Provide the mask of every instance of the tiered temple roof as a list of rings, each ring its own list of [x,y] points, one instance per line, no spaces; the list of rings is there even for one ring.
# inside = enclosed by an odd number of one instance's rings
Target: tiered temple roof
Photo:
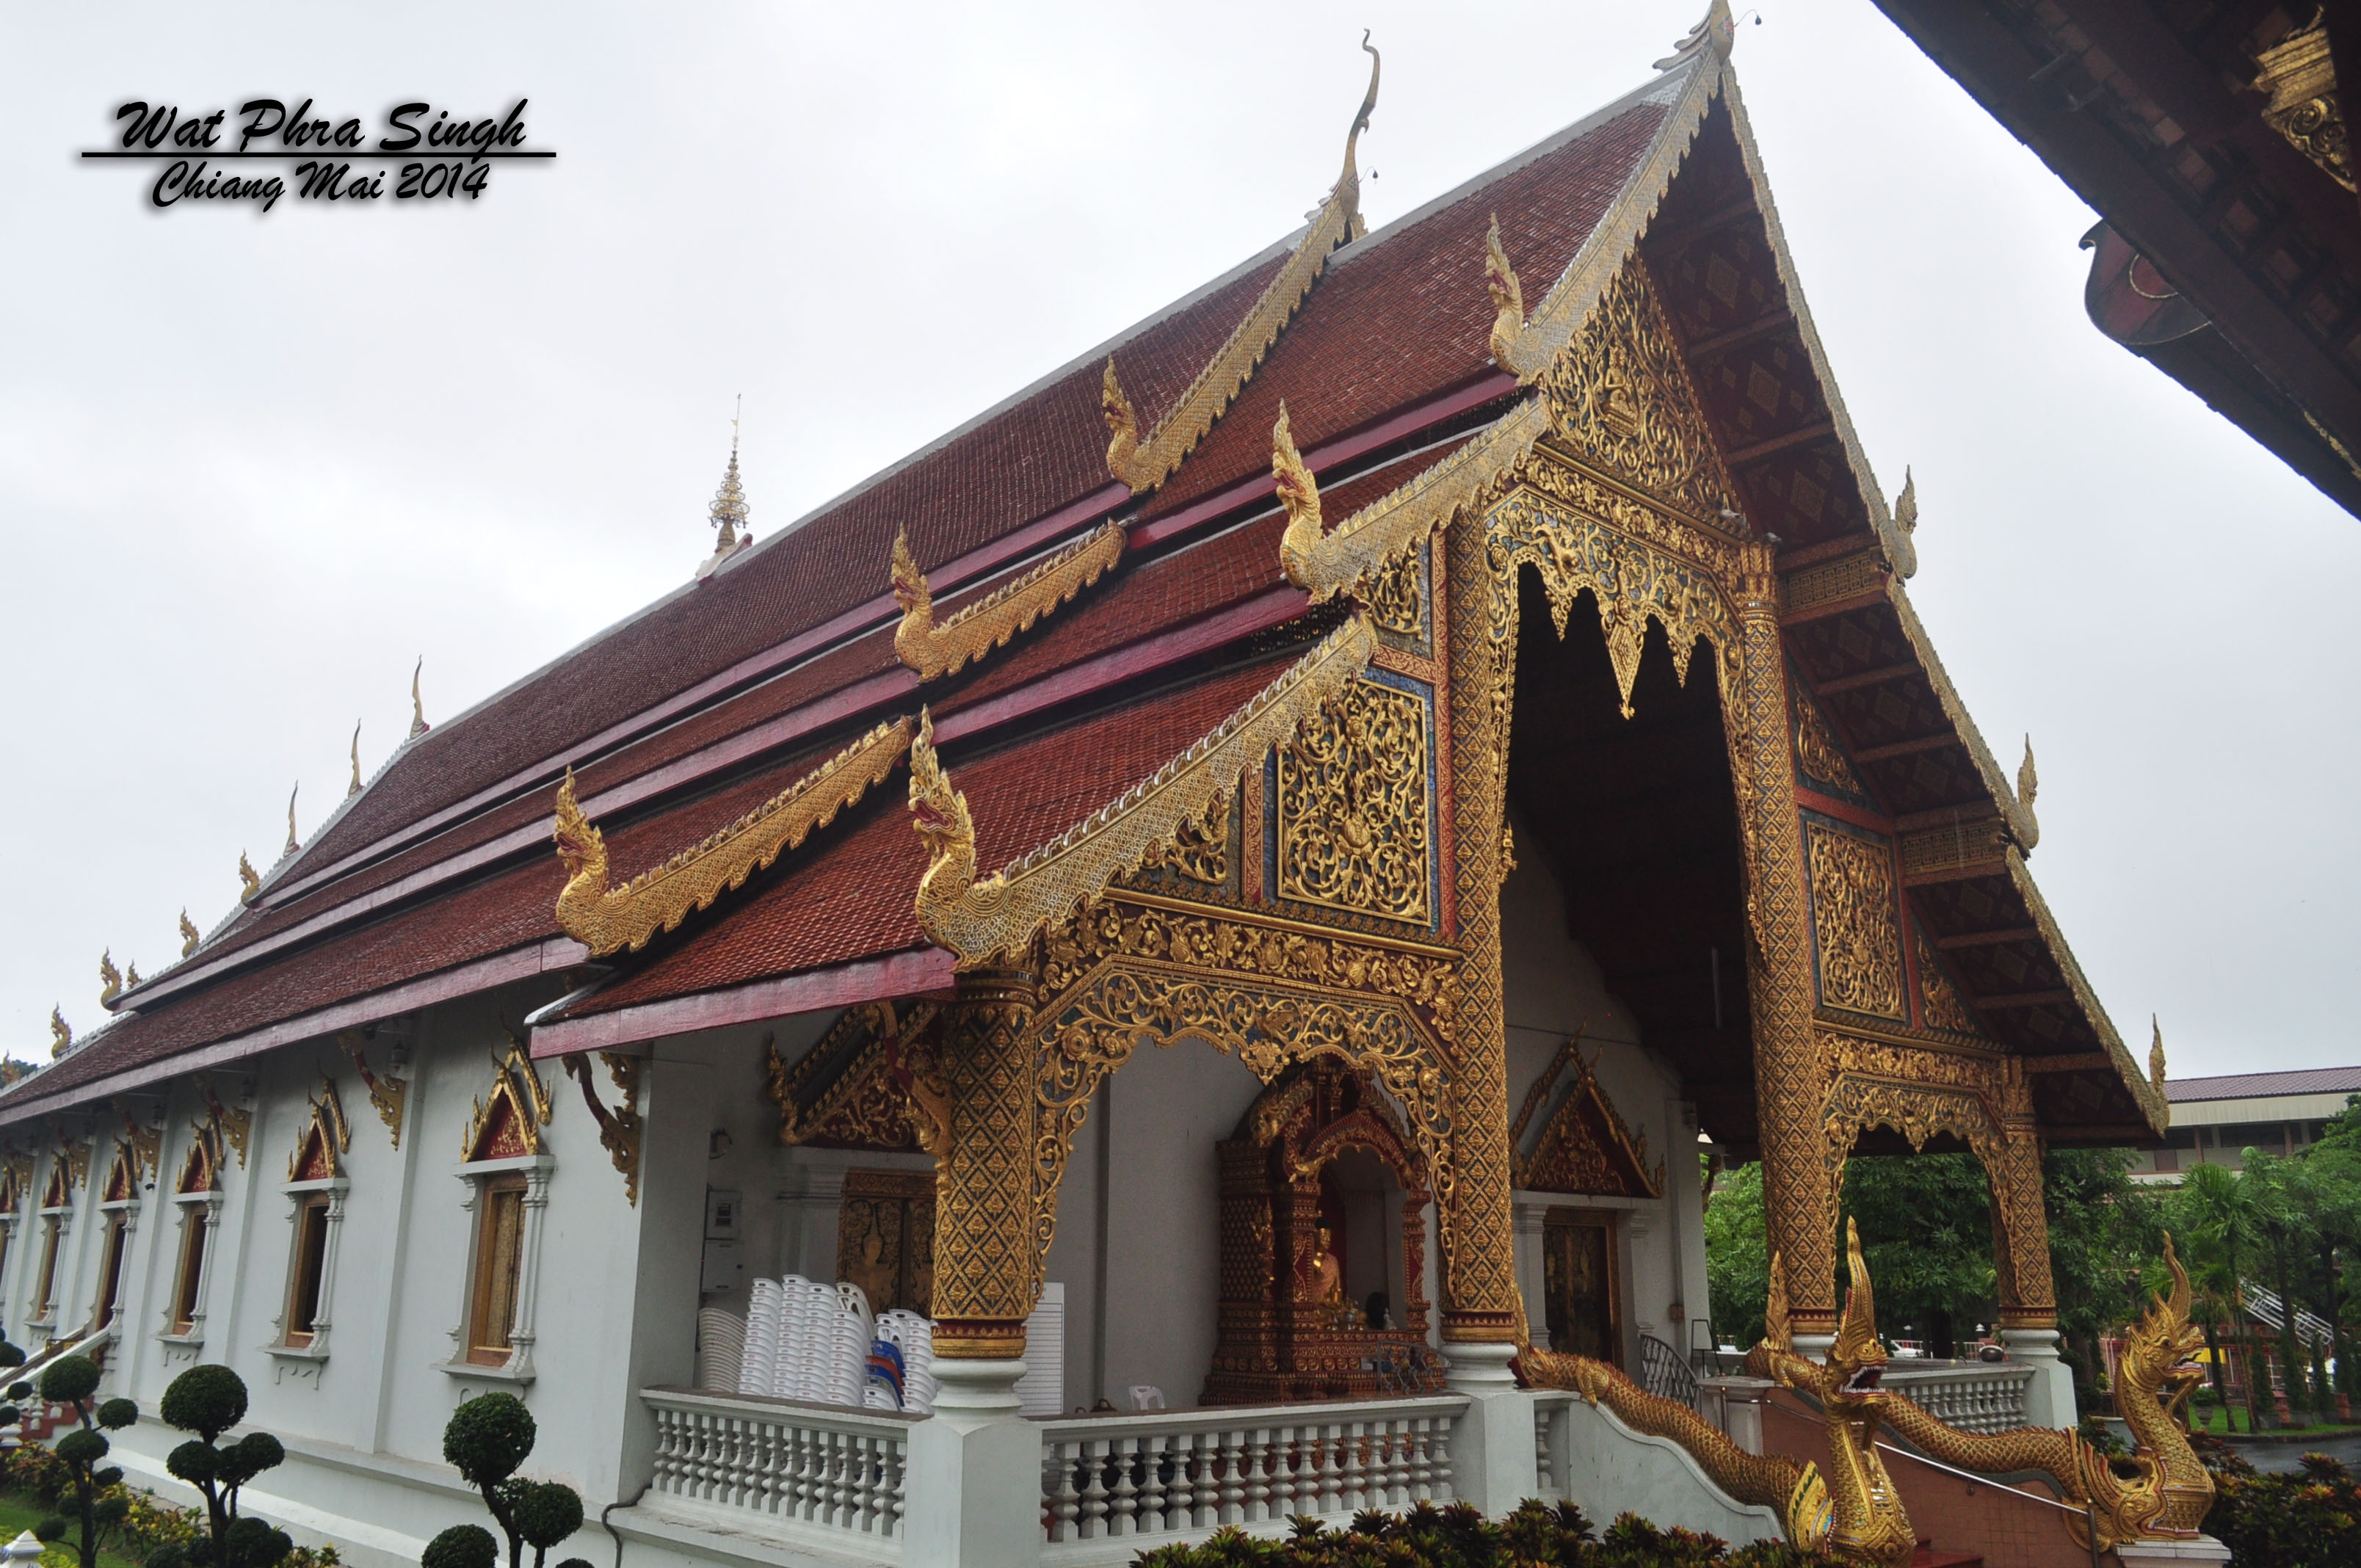
[[[1966,716],[1903,594],[1912,550],[1872,482],[1800,301],[1720,40],[1700,35],[1642,89],[1385,228],[1360,235],[1350,169],[1307,234],[1341,239],[1290,311],[1270,302],[1307,266],[1294,235],[785,530],[776,532],[466,713],[415,736],[185,960],[115,998],[113,1022],[0,1099],[0,1123],[537,975],[570,994],[534,1020],[536,1055],[942,989],[955,959],[921,932],[913,895],[928,861],[894,775],[851,795],[771,859],[730,862],[642,945],[594,957],[557,916],[570,869],[551,852],[551,817],[562,780],[601,831],[609,888],[684,856],[749,857],[746,820],[882,723],[896,724],[896,756],[922,704],[973,817],[980,872],[1004,867],[1125,795],[1249,703],[1341,620],[1282,570],[1271,433],[1283,400],[1334,538],[1406,484],[1521,418],[1538,370],[1575,333],[1620,269],[1642,264],[1672,321],[1747,520],[1781,540],[1791,653],[1850,769],[1830,796],[1903,839],[1904,882],[1985,1039],[2059,1068],[2037,1082],[2051,1136],[2111,1141],[2161,1126],[2161,1104],[2110,1026],[2022,869],[2034,824]],[[935,596],[935,625],[1113,522],[1122,525],[1120,559],[958,672],[928,681],[895,653],[901,610],[888,570],[898,535]],[[1275,332],[1225,411],[1166,477],[1137,492],[1112,474],[1103,402],[1110,357],[1140,431],[1153,431],[1235,335]],[[1486,237],[1493,221],[1532,305],[1510,367],[1495,362]]]

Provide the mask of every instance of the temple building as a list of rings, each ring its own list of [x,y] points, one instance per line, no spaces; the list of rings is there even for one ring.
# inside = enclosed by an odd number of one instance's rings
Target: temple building
[[[574,1550],[656,1563],[1123,1562],[1155,1539],[1457,1497],[1496,1514],[1539,1495],[1748,1539],[1798,1535],[1884,1563],[1903,1524],[1849,1443],[1878,1380],[1849,1373],[1813,1395],[1849,1420],[1815,1464],[1764,1453],[1764,1421],[1727,1410],[1874,1352],[1866,1274],[1842,1296],[1836,1201],[1853,1150],[1972,1149],[1990,1173],[2013,1421],[2070,1429],[2040,1190],[2044,1148],[2157,1142],[2167,1124],[2161,1059],[2134,1061],[2027,872],[2037,837],[2030,751],[2012,780],[1971,722],[1909,601],[1916,500],[1877,486],[1810,320],[1741,103],[1719,2],[1636,91],[1378,230],[1362,222],[1354,148],[1378,100],[1376,62],[1331,188],[1305,226],[815,513],[751,542],[735,455],[714,509],[719,544],[681,587],[453,720],[426,724],[161,973],[108,983],[109,1021],[0,1096],[0,1319],[19,1343],[91,1349],[146,1410],[185,1365],[227,1362],[290,1454],[247,1507],[377,1568],[476,1511],[439,1451],[454,1407],[489,1390],[523,1398],[542,1433],[528,1470],[577,1485],[594,1518]],[[1762,1161],[1784,1296],[1761,1379],[1709,1379],[1701,1156]],[[2101,1511],[2115,1541],[2195,1529],[2154,1492]],[[159,1486],[175,1434],[148,1420],[116,1440],[135,1483]]]

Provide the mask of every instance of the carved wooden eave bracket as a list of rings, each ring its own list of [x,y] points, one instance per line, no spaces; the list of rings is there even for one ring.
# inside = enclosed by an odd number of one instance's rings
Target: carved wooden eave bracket
[[[1114,356],[1108,358],[1103,378],[1103,411],[1110,433],[1107,459],[1110,474],[1139,495],[1160,487],[1203,438],[1242,389],[1324,270],[1330,253],[1364,233],[1358,204],[1357,137],[1368,123],[1378,97],[1381,61],[1365,38],[1363,46],[1373,58],[1368,87],[1349,130],[1341,174],[1288,258],[1219,348],[1149,433],[1140,433],[1137,411],[1122,387]]]
[[[1509,488],[1520,466],[1549,426],[1548,411],[1539,399],[1527,399],[1445,458],[1323,533],[1317,491],[1288,430],[1284,415],[1274,432],[1274,474],[1290,521],[1280,545],[1287,577],[1317,603],[1341,594],[1363,593],[1388,566],[1406,557],[1422,543],[1463,514],[1482,510]]]
[[[638,1058],[611,1052],[600,1055],[622,1097],[620,1104],[610,1110],[598,1097],[587,1053],[571,1053],[563,1058],[564,1070],[577,1080],[588,1109],[598,1129],[601,1146],[607,1149],[616,1169],[623,1176],[628,1206],[636,1207],[641,1170],[644,1123],[638,1107],[642,1064]]]
[[[894,646],[901,662],[927,682],[952,674],[1009,641],[1099,580],[1123,558],[1126,535],[1121,523],[1111,521],[939,622],[935,621],[931,590],[903,533],[897,533],[890,557],[891,586],[903,612]]]
[[[607,886],[608,861],[602,835],[579,806],[570,769],[557,794],[554,839],[570,877],[556,902],[559,927],[597,958],[644,947],[656,934],[675,929],[689,914],[708,908],[722,893],[741,887],[754,872],[766,869],[887,777],[910,745],[913,725],[906,717],[880,726],[811,773],[695,846],[617,888]]]
[[[964,968],[1023,950],[1048,925],[1096,903],[1112,882],[1175,845],[1185,826],[1202,821],[1216,800],[1235,797],[1242,773],[1290,737],[1367,667],[1376,645],[1375,633],[1364,617],[1356,615],[1207,735],[1157,773],[1060,836],[982,880],[976,878],[974,828],[965,802],[934,755],[930,720],[923,720],[910,749],[912,823],[933,852],[915,901],[918,923],[930,941],[956,954]]]

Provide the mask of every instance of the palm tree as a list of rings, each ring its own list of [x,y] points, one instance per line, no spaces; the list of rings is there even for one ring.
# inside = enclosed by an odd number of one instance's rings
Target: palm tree
[[[2240,1186],[2250,1190],[2274,1272],[2274,1286],[2280,1301],[2281,1319],[2276,1349],[2289,1406],[2300,1412],[2311,1404],[2299,1336],[2298,1304],[2293,1288],[2292,1255],[2310,1245],[2310,1213],[2302,1170],[2296,1161],[2255,1149],[2245,1153]]]
[[[2227,1398],[2220,1385],[2220,1344],[2213,1322],[2226,1314],[2234,1338],[2246,1350],[2246,1394],[2249,1431],[2257,1430],[2257,1387],[2263,1371],[2255,1352],[2243,1299],[2241,1257],[2252,1255],[2260,1222],[2256,1192],[2237,1174],[2218,1164],[2202,1163],[2189,1171],[2174,1201],[2180,1223],[2175,1228],[2192,1238],[2210,1265],[2215,1296],[2205,1330],[2216,1367],[2217,1393]]]

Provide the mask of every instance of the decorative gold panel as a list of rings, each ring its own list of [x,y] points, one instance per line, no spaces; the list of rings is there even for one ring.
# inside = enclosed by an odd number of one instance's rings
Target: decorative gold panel
[[[892,588],[903,614],[894,640],[898,659],[926,681],[951,674],[1003,645],[1094,583],[1122,558],[1126,537],[1122,524],[1111,521],[938,623],[929,585],[909,548],[906,533],[897,533],[889,559]]]
[[[2324,10],[2321,10],[2307,26],[2298,27],[2256,57],[2260,71],[2250,90],[2268,93],[2272,99],[2262,110],[2262,117],[2301,153],[2350,192],[2357,188],[2345,125],[2342,114]]]
[[[1429,766],[1432,751],[1426,703],[1420,696],[1367,678],[1356,679],[1289,743],[1278,748],[1278,893],[1289,900],[1424,924],[1432,919]]]
[[[1795,743],[1798,766],[1806,778],[1855,795],[1865,794],[1817,704],[1799,689],[1795,697]]]
[[[1422,641],[1426,637],[1426,587],[1423,552],[1415,552],[1398,558],[1381,571],[1369,585],[1367,604],[1371,620],[1380,630]]]
[[[1888,578],[1884,565],[1875,549],[1871,549],[1797,570],[1784,578],[1784,609],[1791,615],[1826,604],[1883,589]]]
[[[1621,268],[1587,317],[1568,352],[1560,356],[1539,380],[1553,414],[1553,434],[1582,458],[1686,513],[1715,525],[1731,506],[1730,490],[1681,356],[1641,265],[1635,259]]]
[[[1807,825],[1807,858],[1814,929],[1819,957],[1818,1000],[1826,1006],[1899,1020],[1905,1019],[1901,951],[1891,859],[1884,846],[1816,822]]]
[[[1927,1028],[1973,1036],[1981,1032],[1977,1019],[1960,997],[1946,971],[1938,963],[1933,947],[1922,930],[1916,933],[1918,985],[1922,1023]]]

